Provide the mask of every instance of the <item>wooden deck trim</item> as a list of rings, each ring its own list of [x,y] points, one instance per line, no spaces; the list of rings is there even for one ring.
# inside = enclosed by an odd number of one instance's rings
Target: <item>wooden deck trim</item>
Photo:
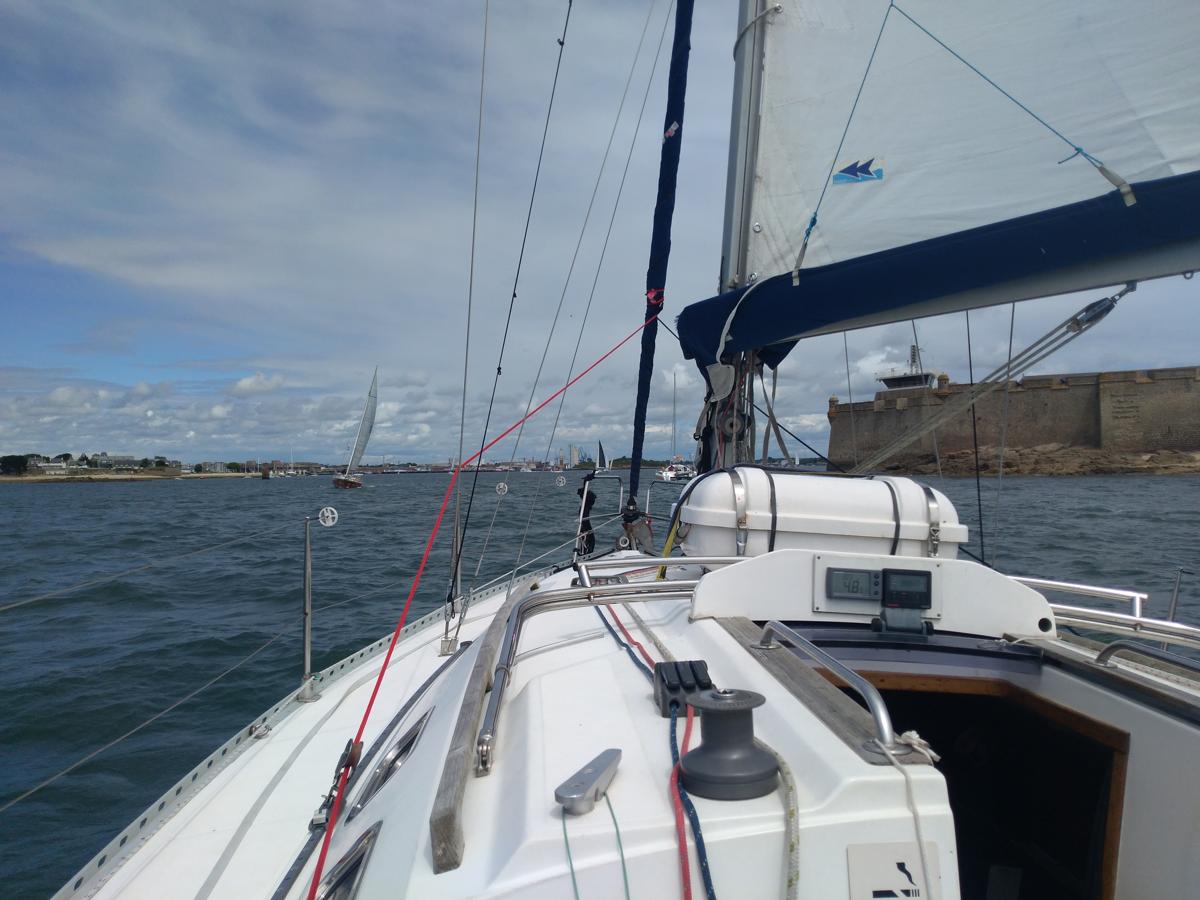
[[[755,646],[761,638],[762,628],[749,619],[741,617],[718,618],[714,620],[747,652],[767,670],[784,688],[865,761],[873,765],[892,765],[882,753],[867,749],[875,739],[874,721],[866,710],[823,677],[818,671],[789,649],[783,647],[767,650]],[[898,757],[903,764],[929,764],[921,754],[909,753]]]
[[[446,757],[429,820],[430,837],[434,873],[439,874],[456,869],[461,865],[465,848],[461,813],[466,784],[473,771],[477,736],[486,695],[490,688],[497,655],[510,613],[519,600],[528,595],[528,586],[520,583],[510,594],[497,611],[486,632],[479,640],[480,648],[472,668]]]

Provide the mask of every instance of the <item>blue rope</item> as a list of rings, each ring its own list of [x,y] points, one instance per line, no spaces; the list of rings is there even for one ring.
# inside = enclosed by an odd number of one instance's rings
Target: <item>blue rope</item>
[[[715,888],[713,884],[699,817],[693,803],[685,790],[681,778],[677,779],[677,791],[690,825],[700,866],[701,875],[707,900],[716,900]],[[677,739],[677,723],[679,707],[677,701],[670,704],[670,745],[673,764],[678,765],[680,761]]]
[[[1073,154],[1060,162],[1060,164],[1068,161],[1076,156],[1081,156],[1095,166],[1100,167],[1102,163],[1068,138],[975,66],[926,28],[893,1],[888,8],[893,8],[917,28],[1021,109],[1036,121],[1073,149]]]
[[[608,632],[616,642],[628,655],[644,676],[653,682],[653,674],[649,668],[640,660],[635,652],[617,633],[599,607],[592,607],[604,625]]]

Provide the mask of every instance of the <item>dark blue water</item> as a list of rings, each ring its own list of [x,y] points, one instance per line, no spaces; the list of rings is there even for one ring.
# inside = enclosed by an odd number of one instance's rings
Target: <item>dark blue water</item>
[[[303,517],[324,505],[336,505],[341,517],[334,529],[313,525],[314,607],[342,604],[314,614],[314,670],[324,667],[392,629],[449,477],[426,474],[370,477],[364,491],[334,491],[328,478],[254,479],[63,485],[0,485],[5,517],[5,560],[0,566],[0,605],[151,562],[154,568],[0,614],[0,805],[104,744],[219,674],[278,633],[285,634],[244,666],[160,720],[0,815],[0,896],[47,896],[192,765],[299,682]],[[1107,476],[1080,478],[1005,478],[997,517],[995,481],[984,481],[985,547],[1004,571],[1150,591],[1150,614],[1164,614],[1177,565],[1200,571],[1200,477]],[[527,526],[526,560],[572,537],[578,506],[575,477],[559,488],[550,474],[510,474],[479,581],[507,572]],[[496,504],[498,475],[484,474],[472,516],[465,579],[469,583]],[[437,545],[412,615],[435,608],[445,597],[449,528]],[[974,480],[931,480],[954,500],[979,550]],[[1184,581],[1180,617],[1200,624],[1200,576]],[[605,482],[592,520],[598,523],[617,507],[615,482]],[[663,513],[674,487],[654,488],[654,512]],[[185,557],[189,552],[224,542],[227,546]]]

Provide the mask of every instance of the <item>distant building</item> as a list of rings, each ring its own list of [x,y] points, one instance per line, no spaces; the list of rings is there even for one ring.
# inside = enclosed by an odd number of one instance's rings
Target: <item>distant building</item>
[[[256,460],[247,460],[243,465],[245,471],[250,472],[255,472],[259,471],[259,462]]]
[[[228,471],[226,463],[218,461],[205,461],[200,463],[202,472],[209,473],[224,473]]]
[[[578,446],[571,445],[569,448],[570,456],[570,466],[573,468],[578,467],[580,460],[580,450]]]

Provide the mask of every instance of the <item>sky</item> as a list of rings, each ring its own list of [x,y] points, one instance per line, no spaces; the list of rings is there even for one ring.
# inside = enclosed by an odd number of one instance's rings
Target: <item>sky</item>
[[[190,2],[155,4],[0,1],[0,452],[161,454],[190,461],[289,458],[336,462],[348,454],[374,368],[379,367],[379,414],[366,459],[436,461],[457,454],[468,302],[472,305],[464,440],[469,454],[480,445],[497,365],[502,365],[488,434],[493,436],[566,381],[577,340],[579,372],[640,324],[665,96],[666,47],[650,80],[668,1],[581,0],[573,6],[503,361],[499,359],[567,3],[492,3],[489,23],[473,280],[471,235],[484,2]],[[697,3],[667,302],[667,316],[715,291],[721,243],[736,3]],[[829,396],[869,398],[878,373],[906,362],[913,327],[906,323],[805,340],[781,367],[777,407],[784,424],[821,450],[827,442]],[[1100,325],[1034,371],[1058,372],[1196,365],[1197,283],[1174,279],[1143,285]],[[554,403],[487,458],[543,457],[575,443],[616,456],[629,452],[637,361],[635,339],[569,391],[556,425]],[[669,335],[660,330],[648,422],[647,457],[689,452],[703,382]],[[925,364],[961,380],[969,375],[964,316],[960,314],[917,322]],[[1002,363],[1008,348],[1009,306],[972,313],[972,354],[976,376]],[[1018,351],[1099,294],[1018,304],[1013,339]],[[614,120],[646,21],[647,32],[615,132]]]

